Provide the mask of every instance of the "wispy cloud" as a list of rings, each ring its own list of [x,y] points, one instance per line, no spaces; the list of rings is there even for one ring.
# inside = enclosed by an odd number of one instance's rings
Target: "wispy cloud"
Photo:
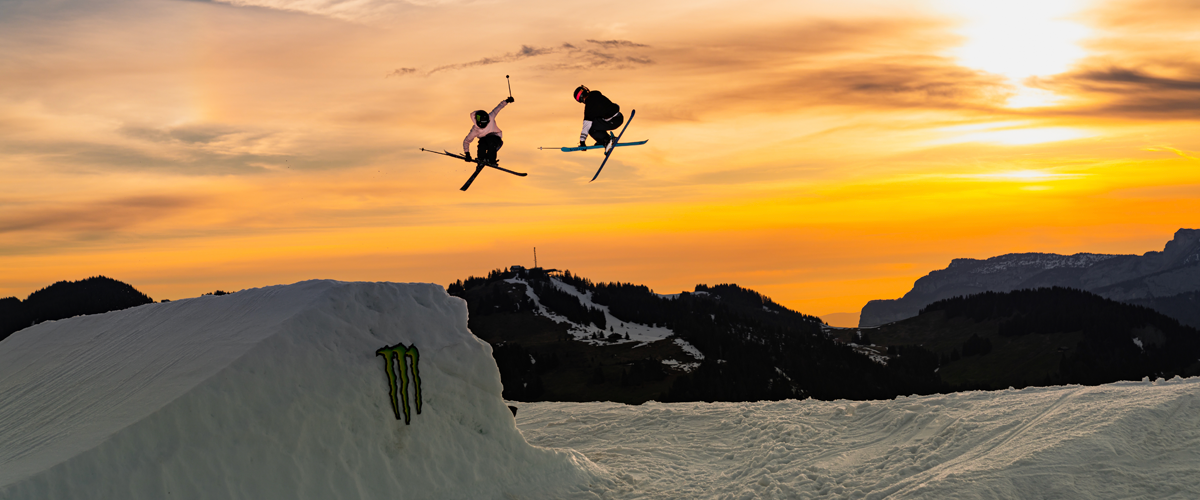
[[[287,0],[211,0],[215,3],[219,3],[242,7],[256,7],[321,16],[345,21],[360,22],[394,16],[406,8],[412,8],[424,4],[437,3],[436,0],[425,2],[414,0]]]
[[[116,231],[150,221],[167,217],[196,205],[200,200],[183,197],[158,196],[135,196],[122,198],[75,204],[64,208],[49,206],[26,208],[8,207],[6,216],[0,220],[0,234],[34,231],[60,231],[74,233],[87,233]]]
[[[958,41],[941,22],[925,19],[867,19],[832,21],[805,21],[759,30],[751,36],[716,33],[706,39],[650,52],[663,65],[678,73],[703,74],[706,82],[721,81],[720,85],[706,87],[705,112],[718,112],[733,107],[773,113],[811,108],[851,108],[884,111],[902,109],[971,110],[998,112],[1014,89],[1005,77],[961,66],[949,56],[941,55]],[[695,99],[692,95],[665,95],[667,101]]]
[[[590,43],[600,45],[604,47],[612,49],[619,48],[648,48],[648,45],[637,43],[626,40],[611,40],[603,41],[588,39],[587,42]]]
[[[1067,108],[1073,113],[1103,116],[1121,116],[1131,118],[1169,118],[1192,119],[1200,109],[1200,66],[1175,68],[1175,73],[1197,75],[1197,78],[1170,78],[1152,74],[1147,71],[1120,67],[1111,67],[1100,69],[1084,69],[1044,79],[1033,79],[1028,82],[1030,86],[1046,89],[1060,94],[1073,96],[1085,102]]]
[[[1094,22],[1103,28],[1143,32],[1151,31],[1160,34],[1172,33],[1176,29],[1195,30],[1195,21],[1200,15],[1200,4],[1192,0],[1113,0],[1100,3],[1093,9],[1088,17]]]
[[[1200,157],[1194,155],[1182,150],[1168,146],[1161,146],[1157,147],[1151,147],[1143,148],[1144,151],[1157,152],[1167,151],[1187,159],[1200,161]]]
[[[451,64],[437,67],[427,72],[428,76],[442,71],[463,69],[472,67],[519,61],[525,59],[557,53],[575,49],[568,44],[564,44],[558,47],[534,47],[526,45],[522,45],[520,50],[499,56],[485,57],[477,60],[464,63]]]
[[[475,67],[514,62],[548,56],[565,56],[565,58],[548,62],[539,66],[540,69],[553,70],[564,70],[603,67],[614,69],[623,69],[654,64],[655,60],[639,55],[631,55],[623,51],[630,49],[643,49],[651,46],[624,40],[597,41],[588,39],[587,43],[598,45],[603,49],[589,49],[565,42],[557,46],[541,47],[522,45],[519,50],[496,56],[490,56],[463,63],[458,63],[439,66],[425,72],[427,76],[446,71],[455,71]],[[416,68],[400,68],[388,74],[389,77],[415,74],[420,71]]]
[[[386,75],[385,78],[396,76],[404,76],[418,72],[416,68],[399,68],[394,70]]]

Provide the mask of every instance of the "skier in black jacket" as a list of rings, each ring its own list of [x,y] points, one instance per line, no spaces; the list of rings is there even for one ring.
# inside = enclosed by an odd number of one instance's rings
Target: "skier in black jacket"
[[[584,147],[588,135],[595,139],[597,146],[605,146],[605,152],[609,153],[615,144],[614,137],[609,131],[613,130],[622,125],[624,118],[620,111],[620,107],[598,91],[590,91],[586,86],[582,85],[576,88],[573,95],[576,101],[585,105],[583,125],[580,137],[580,147]]]

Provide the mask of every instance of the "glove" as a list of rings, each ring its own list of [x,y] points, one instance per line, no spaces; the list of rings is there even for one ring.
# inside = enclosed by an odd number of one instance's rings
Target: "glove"
[[[581,140],[579,143],[579,147],[586,147],[586,144],[584,140]]]
[[[511,103],[515,102],[515,99],[511,96],[506,99],[506,102]]]
[[[470,153],[469,152],[465,152],[464,155],[465,158],[463,159],[467,162],[474,162]]]

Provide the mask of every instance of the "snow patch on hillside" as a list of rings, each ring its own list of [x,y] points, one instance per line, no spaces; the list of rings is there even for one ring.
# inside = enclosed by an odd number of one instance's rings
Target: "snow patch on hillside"
[[[696,348],[682,339],[678,338],[674,338],[674,342],[678,345],[687,353],[697,360],[701,360],[705,359],[703,354]]]
[[[859,354],[867,357],[872,361],[881,365],[886,366],[888,363],[889,357],[885,354],[880,352],[881,348],[872,345],[868,346],[855,343],[848,343],[846,345]]]
[[[544,306],[528,282],[520,278],[511,278],[503,281],[512,284],[523,285],[527,297],[535,303],[537,313],[554,321],[568,326],[568,332],[575,340],[596,346],[630,343],[636,343],[635,348],[659,341],[674,337],[674,342],[696,361],[663,360],[662,363],[675,369],[690,372],[699,367],[699,361],[705,358],[698,349],[689,343],[675,336],[675,332],[664,326],[653,326],[623,321],[612,315],[607,306],[595,303],[592,299],[592,291],[588,290],[584,293],[555,277],[551,277],[551,282],[557,289],[574,297],[583,305],[603,312],[609,329],[602,329],[590,323],[585,325],[572,322],[567,318],[555,313]],[[620,335],[621,339],[614,342],[606,340],[598,340],[590,337],[596,334],[606,338],[613,333]],[[625,335],[629,336],[628,340],[624,339]]]
[[[565,283],[555,277],[551,277],[551,282],[557,289],[574,297],[584,306],[602,311],[605,316],[605,320],[610,329],[602,329],[590,323],[583,325],[572,322],[566,318],[551,311],[543,305],[530,285],[521,278],[506,278],[505,282],[524,286],[527,297],[533,300],[537,308],[537,313],[559,323],[568,324],[568,331],[576,340],[593,345],[608,345],[624,343],[637,343],[637,347],[674,336],[675,332],[665,326],[653,326],[623,321],[612,315],[607,306],[598,304],[591,300],[592,292],[581,293],[575,287]],[[630,339],[611,342],[592,339],[592,335],[597,333],[605,337],[614,333],[624,337],[627,333]]]
[[[1034,253],[1016,254],[993,257],[982,261],[975,259],[954,259],[948,269],[966,265],[978,265],[969,272],[975,274],[991,274],[1003,272],[1013,268],[1024,267],[1032,267],[1044,270],[1059,268],[1086,268],[1106,260],[1117,257],[1118,255],[1081,253],[1068,256],[1056,254]]]

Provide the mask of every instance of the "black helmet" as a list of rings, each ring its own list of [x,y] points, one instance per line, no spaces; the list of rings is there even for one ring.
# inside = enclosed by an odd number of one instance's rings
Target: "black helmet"
[[[476,125],[480,128],[486,128],[490,122],[490,116],[486,111],[482,110],[477,110],[473,112],[474,121]]]
[[[579,102],[583,102],[584,97],[588,94],[589,90],[586,86],[581,85],[577,87],[573,93],[575,100]]]

